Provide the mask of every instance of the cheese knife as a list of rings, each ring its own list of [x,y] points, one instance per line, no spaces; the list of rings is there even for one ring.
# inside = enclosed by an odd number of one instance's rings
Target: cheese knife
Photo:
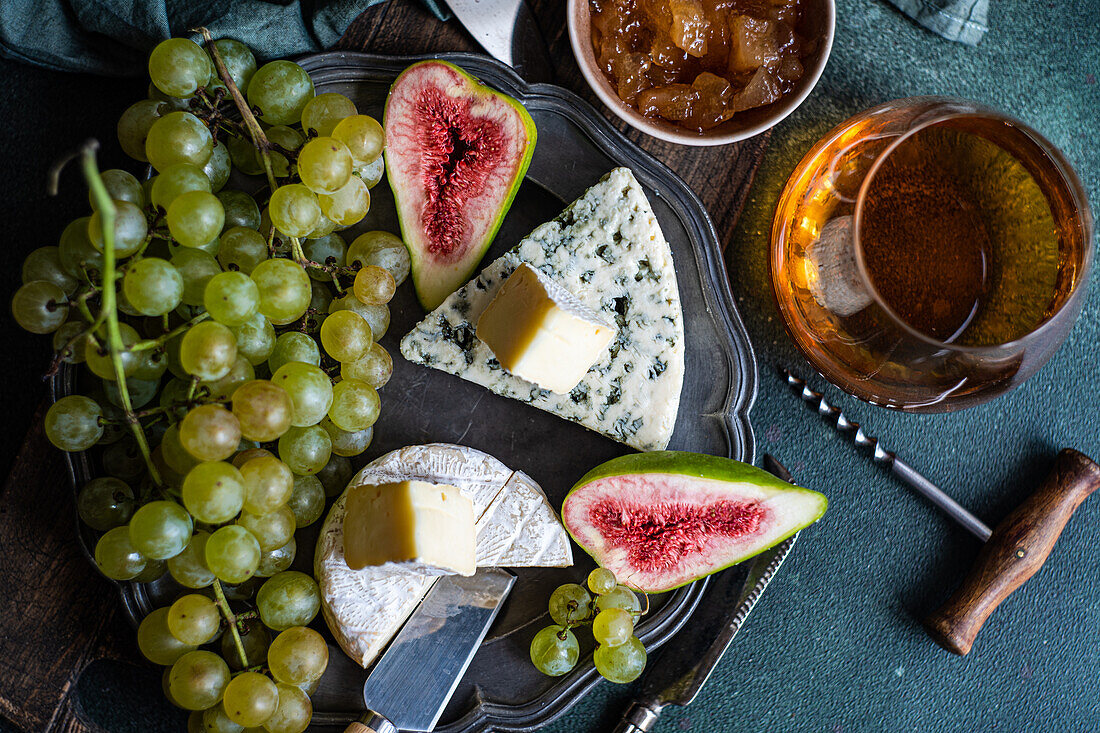
[[[344,733],[395,733],[399,731],[432,731],[479,647],[516,579],[510,572],[494,568],[483,568],[473,576],[445,576],[438,580],[399,632],[365,681],[363,690],[366,712],[359,720],[348,725]]]
[[[714,575],[699,611],[690,618],[691,628],[682,630],[668,642],[649,664],[641,683],[641,693],[627,709],[612,733],[646,733],[652,729],[664,709],[669,705],[684,706],[693,701],[786,558],[797,538],[797,534],[756,556],[751,562],[748,575],[742,583],[736,583],[741,574],[727,571]],[[791,475],[773,456],[764,455],[764,468],[782,480],[791,482]]]
[[[528,82],[553,82],[553,69],[545,41],[532,13],[524,0],[443,0],[454,15],[479,44],[493,57],[512,67]]]

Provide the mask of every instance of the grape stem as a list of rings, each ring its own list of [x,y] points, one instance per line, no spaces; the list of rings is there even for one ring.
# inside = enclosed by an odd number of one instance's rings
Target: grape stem
[[[125,347],[122,340],[118,313],[116,291],[114,286],[116,271],[114,233],[115,205],[103,182],[96,161],[97,140],[88,140],[81,149],[83,174],[100,212],[104,245],[103,282],[111,284],[101,290],[101,313],[92,326],[92,331],[96,330],[106,314],[107,344],[113,366],[120,399],[126,420],[141,452],[153,483],[158,486],[162,485],[160,473],[152,459],[149,445],[139,420],[135,417],[122,361],[122,353]]]
[[[333,275],[334,279],[338,275],[344,275],[353,277],[358,271],[358,267],[331,265],[316,262],[306,257],[300,243],[300,239],[296,237],[291,237],[290,240],[295,261],[304,268],[309,268],[318,270]],[[336,281],[337,289],[342,290],[338,281]]]
[[[226,620],[232,635],[236,649],[243,667],[247,668],[249,666],[246,652],[238,630],[237,622],[237,618],[233,612],[226,598],[219,580],[215,579],[212,585],[214,591],[216,604]]]
[[[185,332],[194,325],[210,318],[209,313],[204,312],[195,316],[186,322],[154,339],[148,339],[137,342],[128,347],[129,351],[134,352],[145,351],[163,346],[166,342]]]

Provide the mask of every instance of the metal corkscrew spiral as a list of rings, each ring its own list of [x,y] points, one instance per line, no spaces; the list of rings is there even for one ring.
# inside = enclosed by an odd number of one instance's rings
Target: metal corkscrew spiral
[[[989,539],[992,530],[979,519],[959,504],[942,490],[889,450],[882,447],[878,438],[870,435],[856,422],[847,417],[838,407],[829,404],[823,395],[809,388],[806,382],[785,369],[780,369],[789,386],[804,400],[811,405],[826,421],[843,434],[848,434],[857,446],[870,450],[874,461],[890,470],[892,474],[922,495],[977,537],[984,542]]]

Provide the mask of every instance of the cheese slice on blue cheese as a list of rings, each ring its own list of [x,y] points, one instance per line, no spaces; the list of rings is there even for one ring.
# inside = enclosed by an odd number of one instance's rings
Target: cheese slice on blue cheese
[[[447,372],[575,422],[639,450],[659,450],[667,447],[674,428],[684,376],[684,337],[682,313],[671,251],[640,185],[627,168],[614,169],[552,221],[541,226],[452,295],[401,340],[401,351],[406,359]],[[582,304],[616,326],[615,337],[568,394],[558,394],[505,370],[488,345],[476,336],[477,322],[508,278],[525,262],[575,297]]]
[[[572,565],[571,545],[565,531],[539,486],[522,472],[513,471],[489,455],[467,447],[445,444],[411,446],[386,454],[365,467],[351,480],[348,490],[334,503],[322,528],[315,555],[314,570],[322,595],[322,613],[338,644],[363,668],[371,665],[439,576],[430,575],[393,563],[352,570],[345,555],[344,529],[350,493],[358,486],[378,486],[412,480],[456,487],[472,503],[476,538],[476,562],[479,567],[559,567]]]

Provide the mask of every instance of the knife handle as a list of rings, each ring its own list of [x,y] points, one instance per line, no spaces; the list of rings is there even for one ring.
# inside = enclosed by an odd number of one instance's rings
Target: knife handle
[[[611,733],[648,733],[657,721],[662,708],[645,704],[636,700],[630,704],[623,714],[622,718]]]
[[[368,711],[360,720],[350,723],[345,729],[344,733],[397,733],[397,728],[386,718],[372,711]]]
[[[959,655],[969,652],[980,629],[999,604],[1042,567],[1074,511],[1086,498],[1100,487],[1100,466],[1078,451],[1064,448],[1057,456],[1053,468],[1036,491],[997,526],[980,552],[974,565],[959,587],[946,603],[925,619],[925,627],[934,640],[945,649]]]

